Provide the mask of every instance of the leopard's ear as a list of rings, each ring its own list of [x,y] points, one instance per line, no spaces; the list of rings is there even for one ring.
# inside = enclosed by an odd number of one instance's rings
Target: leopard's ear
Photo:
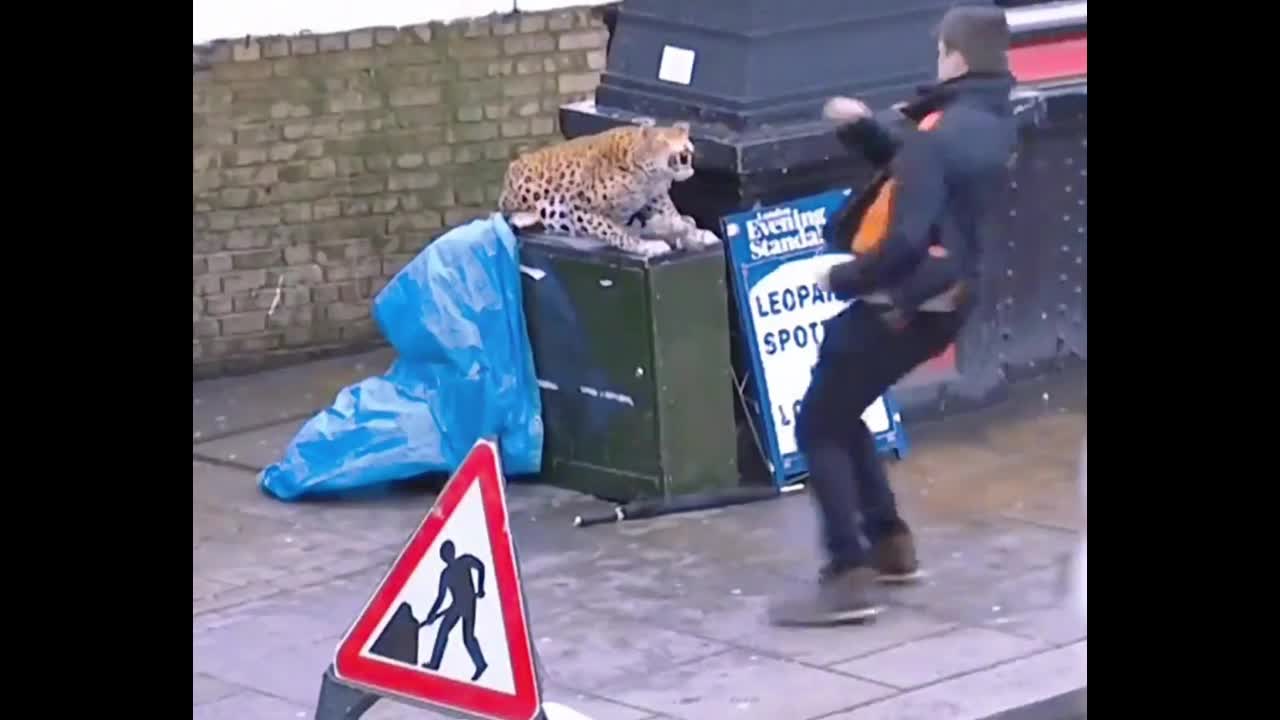
[[[642,145],[648,147],[660,147],[664,142],[664,128],[656,126],[640,126],[639,140]]]

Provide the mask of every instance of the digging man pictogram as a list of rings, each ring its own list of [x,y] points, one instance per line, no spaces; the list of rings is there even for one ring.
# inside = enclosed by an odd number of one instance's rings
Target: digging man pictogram
[[[431,659],[422,666],[432,670],[439,670],[451,632],[458,621],[462,621],[463,642],[476,668],[471,681],[477,681],[488,667],[475,634],[476,600],[484,597],[485,566],[477,557],[468,554],[455,558],[455,545],[450,539],[441,544],[440,554],[447,567],[441,572],[436,600],[422,625],[429,626],[438,619],[442,619],[436,638]],[[451,598],[451,604],[443,611],[439,611],[447,591]],[[476,585],[472,585],[472,572],[473,568],[478,575]]]

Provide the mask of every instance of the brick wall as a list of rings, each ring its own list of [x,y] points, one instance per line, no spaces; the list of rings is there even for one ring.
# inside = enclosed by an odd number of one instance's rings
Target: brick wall
[[[242,39],[193,48],[193,377],[253,370],[382,342],[370,315],[370,300],[399,268],[446,228],[493,211],[506,163],[520,150],[560,139],[556,112],[561,104],[591,96],[604,65],[607,32],[596,10],[583,8],[401,28],[370,28],[341,34]]]

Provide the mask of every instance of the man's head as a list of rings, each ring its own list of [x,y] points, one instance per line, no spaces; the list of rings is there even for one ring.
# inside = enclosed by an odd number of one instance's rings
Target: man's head
[[[1008,70],[1007,52],[1010,44],[1011,35],[1006,16],[1001,8],[991,5],[961,5],[953,8],[946,13],[938,27],[938,80],[945,81],[973,72],[1003,72]]]
[[[447,540],[441,544],[440,552],[441,558],[447,563],[451,563],[455,558],[455,545],[451,540]]]

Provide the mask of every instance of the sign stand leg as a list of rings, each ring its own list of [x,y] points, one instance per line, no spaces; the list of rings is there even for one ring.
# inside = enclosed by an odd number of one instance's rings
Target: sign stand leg
[[[314,720],[357,720],[377,702],[379,696],[365,692],[341,683],[334,673],[334,669],[331,664],[324,672]]]

